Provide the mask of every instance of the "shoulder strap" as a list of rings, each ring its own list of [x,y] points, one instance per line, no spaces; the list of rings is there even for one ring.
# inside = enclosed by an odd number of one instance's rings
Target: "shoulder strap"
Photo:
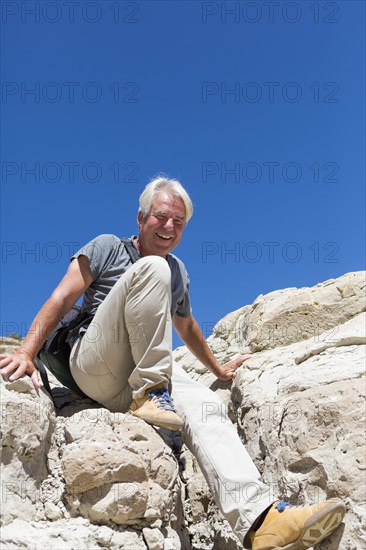
[[[37,355],[35,359],[35,362],[38,370],[40,374],[43,385],[46,390],[49,394],[49,395],[52,400],[55,407],[57,407],[49,382],[47,372],[43,364],[38,355]]]
[[[134,263],[141,258],[141,257],[135,246],[133,244],[131,240],[132,239],[124,238],[119,239],[121,240],[121,241],[124,245],[130,257],[132,263]]]

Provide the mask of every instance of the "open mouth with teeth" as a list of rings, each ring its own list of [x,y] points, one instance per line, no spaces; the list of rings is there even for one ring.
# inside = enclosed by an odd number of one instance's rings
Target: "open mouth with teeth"
[[[164,240],[167,241],[172,239],[173,238],[172,236],[168,236],[158,233],[155,234],[159,237],[159,238]]]

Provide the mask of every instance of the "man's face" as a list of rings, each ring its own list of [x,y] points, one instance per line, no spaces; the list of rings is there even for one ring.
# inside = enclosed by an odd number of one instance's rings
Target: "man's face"
[[[185,225],[185,209],[183,201],[179,198],[165,191],[161,191],[155,198],[152,204],[151,210],[145,218],[142,212],[138,212],[139,238],[139,245],[140,251],[143,256],[150,255],[156,255],[164,257],[179,244]]]

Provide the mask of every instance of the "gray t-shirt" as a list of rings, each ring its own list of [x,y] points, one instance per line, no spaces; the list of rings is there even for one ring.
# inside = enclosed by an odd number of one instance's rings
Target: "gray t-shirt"
[[[95,314],[98,307],[102,302],[123,273],[133,265],[127,250],[125,246],[117,236],[110,234],[104,234],[97,237],[85,245],[71,257],[71,260],[85,254],[89,259],[93,281],[84,294],[82,305],[82,310]],[[184,318],[190,316],[191,312],[191,308],[189,294],[189,277],[183,262],[173,254],[168,254],[167,259],[171,272],[171,287],[172,293],[171,316],[177,315]]]

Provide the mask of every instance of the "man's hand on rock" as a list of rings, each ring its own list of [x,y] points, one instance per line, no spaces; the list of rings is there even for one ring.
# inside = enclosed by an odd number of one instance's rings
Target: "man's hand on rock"
[[[31,357],[27,352],[20,350],[12,354],[0,354],[0,373],[5,380],[14,381],[27,374],[30,378],[37,392],[41,386],[38,375],[38,371]]]
[[[221,366],[219,374],[217,375],[219,379],[225,381],[229,381],[236,377],[236,371],[242,364],[246,360],[252,357],[251,353],[250,354],[242,355],[236,358]]]

